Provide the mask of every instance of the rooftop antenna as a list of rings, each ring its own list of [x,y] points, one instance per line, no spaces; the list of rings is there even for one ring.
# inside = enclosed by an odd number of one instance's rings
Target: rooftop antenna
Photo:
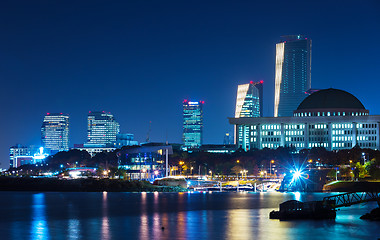
[[[151,126],[151,121],[149,121],[149,128],[147,133],[146,142],[150,142],[150,138]]]

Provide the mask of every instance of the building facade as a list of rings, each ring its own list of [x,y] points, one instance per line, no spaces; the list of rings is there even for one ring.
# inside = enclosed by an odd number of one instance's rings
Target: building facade
[[[275,96],[274,117],[283,117],[292,116],[294,109],[308,96],[304,93],[311,88],[311,40],[300,35],[293,35],[289,36],[284,36],[285,41],[276,44]]]
[[[134,138],[134,134],[126,133],[124,134],[117,134],[116,139],[116,140],[115,144],[114,144],[116,148],[120,148],[124,146],[131,146],[138,145],[138,141],[135,141]]]
[[[186,150],[195,148],[199,148],[202,144],[203,139],[203,107],[204,101],[199,101],[195,102],[184,100],[183,103],[183,149]]]
[[[82,151],[87,151],[90,155],[92,157],[99,153],[106,152],[106,153],[115,151],[116,149],[115,147],[111,147],[102,145],[90,144],[74,144],[74,149],[76,149]]]
[[[263,117],[263,81],[255,82],[252,81],[248,84],[238,85],[237,97],[236,104],[235,113],[235,117],[239,118],[240,117]]]
[[[44,118],[43,123],[41,129],[41,136],[43,147],[47,150],[52,154],[61,151],[69,151],[69,117],[67,114],[57,113],[47,113]]]
[[[240,118],[230,118],[230,123],[235,125],[237,137],[235,141],[236,145],[246,150],[255,149],[286,147],[293,147],[298,151],[302,149],[316,147],[323,147],[329,150],[349,149],[356,146],[363,148],[380,149],[379,134],[380,115],[369,115],[369,111],[365,109],[362,103],[355,97],[349,93],[341,90],[333,89],[325,89],[314,93],[309,96],[300,104],[291,117]]]
[[[88,129],[87,144],[95,145],[108,146],[114,145],[116,141],[116,137],[120,130],[120,126],[111,113],[103,111],[99,112],[92,112],[90,111],[88,115]]]
[[[32,155],[30,147],[19,145],[21,144],[17,144],[17,145],[10,147],[9,151],[10,161],[10,167],[17,167],[17,158],[24,156],[30,156]]]
[[[15,145],[9,148],[10,164],[10,168],[16,168],[22,165],[29,164],[35,164],[40,162],[44,160],[48,155],[48,154],[44,152],[44,148],[42,147],[30,146],[25,146],[18,144]]]

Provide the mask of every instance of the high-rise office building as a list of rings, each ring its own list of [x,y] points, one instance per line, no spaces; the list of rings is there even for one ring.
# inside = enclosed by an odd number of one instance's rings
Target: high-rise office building
[[[263,81],[255,82],[252,81],[248,84],[238,85],[237,98],[236,103],[235,114],[235,118],[263,117]],[[243,137],[250,133],[244,128],[235,129],[235,134],[234,138],[241,142],[242,142]],[[246,145],[247,144],[241,144],[242,147]]]
[[[248,84],[238,85],[237,97],[236,104],[235,114],[235,118],[244,117],[263,117],[263,81],[255,82],[252,81]]]
[[[185,100],[183,102],[183,148],[186,150],[195,148],[199,148],[202,144],[203,130],[203,107],[204,101],[199,101],[195,102],[191,101]]]
[[[284,36],[285,41],[276,44],[276,61],[275,84],[275,98],[274,117],[292,116],[294,110],[307,96],[306,92],[311,88],[311,40],[300,35],[292,35],[288,36]]]
[[[116,136],[120,131],[120,126],[111,113],[103,111],[99,112],[92,112],[90,111],[88,115],[88,138],[87,145],[100,145],[98,146],[114,145],[116,141]]]
[[[67,114],[57,113],[47,113],[44,118],[43,123],[41,129],[41,135],[43,147],[52,153],[52,154],[61,151],[69,151],[69,117]]]

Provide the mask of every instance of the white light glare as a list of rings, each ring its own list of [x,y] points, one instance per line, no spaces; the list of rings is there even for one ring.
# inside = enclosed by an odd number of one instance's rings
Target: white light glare
[[[301,172],[297,170],[298,171],[295,171],[293,175],[295,179],[296,179],[300,178],[301,174]]]

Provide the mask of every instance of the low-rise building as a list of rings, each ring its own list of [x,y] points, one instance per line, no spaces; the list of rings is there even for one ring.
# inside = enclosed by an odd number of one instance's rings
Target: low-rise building
[[[357,98],[351,94],[345,91],[330,88],[318,91],[312,94],[302,101],[291,117],[268,117],[258,118],[250,117],[230,118],[229,122],[235,126],[235,144],[245,150],[256,149],[286,147],[293,147],[298,151],[305,148],[322,147],[331,150],[349,149],[357,145],[362,148],[379,149],[380,115],[369,115],[369,112]]]

